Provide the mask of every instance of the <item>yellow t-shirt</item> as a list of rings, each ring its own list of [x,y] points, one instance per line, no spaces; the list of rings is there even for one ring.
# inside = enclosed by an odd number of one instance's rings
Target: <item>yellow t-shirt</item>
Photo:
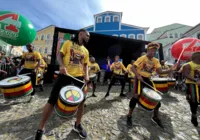
[[[116,62],[112,63],[112,65],[110,67],[110,68],[113,72],[114,73],[120,75],[124,75],[123,70],[126,71],[127,71],[122,62]]]
[[[159,60],[153,57],[150,61],[150,59],[147,59],[149,58],[145,55],[140,57],[135,61],[134,65],[138,68],[136,68],[138,73],[142,76],[147,78],[151,77],[151,76],[154,71],[155,73],[158,68],[162,68],[161,67]]]
[[[200,64],[195,64],[195,63],[191,61],[191,62],[188,63],[189,66],[190,64],[191,71],[190,69],[190,74],[189,74],[192,78],[196,79],[200,79]],[[186,78],[185,84],[186,83],[195,84],[195,82],[191,81],[190,80]]]
[[[79,46],[79,45],[74,43],[71,41],[67,40],[63,45],[63,46],[60,51],[64,56],[63,58],[64,64],[67,69],[67,72],[71,75],[75,77],[84,76],[84,70],[83,68],[84,64],[88,64],[89,62],[89,53],[87,49],[83,46]]]
[[[183,69],[184,66],[188,64],[189,63],[184,63],[186,64],[183,64],[178,72],[181,73],[182,73]]]
[[[168,70],[169,68],[169,66],[167,65],[161,65],[162,70]],[[164,77],[168,77],[168,74],[160,74],[160,76]]]
[[[43,60],[45,59],[41,59],[40,65],[45,65],[45,67],[44,68],[40,67],[39,66],[39,71],[44,71],[45,69],[46,67],[47,69],[47,65],[45,61]]]
[[[100,71],[100,68],[98,64],[96,63],[90,63],[89,66],[89,75],[95,74]]]
[[[35,67],[36,67],[38,62],[36,61],[39,59],[41,59],[41,56],[39,52],[34,52],[36,51],[32,52],[25,52],[22,56],[22,57],[25,61],[24,64],[24,68],[29,69],[35,69]]]
[[[128,73],[128,78],[134,78],[135,76],[134,72],[131,70],[131,69],[133,65],[131,64],[130,63],[127,67]]]

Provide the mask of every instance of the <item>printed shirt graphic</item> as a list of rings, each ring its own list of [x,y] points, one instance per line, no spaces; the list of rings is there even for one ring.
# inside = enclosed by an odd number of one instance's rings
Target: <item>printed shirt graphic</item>
[[[137,68],[137,72],[142,76],[147,78],[151,77],[152,73],[155,73],[158,68],[162,68],[161,67],[159,60],[153,57],[150,61],[146,55],[143,56],[139,57],[135,62],[134,64]]]
[[[84,71],[83,68],[84,64],[88,64],[89,62],[89,53],[87,49],[83,46],[79,46],[78,44],[72,43],[72,41],[67,40],[63,45],[60,51],[64,56],[63,60],[64,62],[65,67],[67,68],[67,72],[71,75],[75,77],[82,76],[84,75]]]
[[[167,65],[161,65],[162,70],[168,70],[169,68],[169,66]],[[164,77],[168,77],[168,74],[160,74],[160,76]]]
[[[24,68],[29,69],[35,69],[36,66],[38,62],[36,61],[39,59],[41,59],[41,56],[39,52],[25,52],[22,56],[22,58],[26,59],[25,60],[24,64]]]
[[[127,67],[128,73],[128,78],[134,78],[135,76],[134,72],[131,70],[131,69],[133,65],[131,64],[130,63]]]
[[[193,78],[198,80],[199,79],[200,81],[200,64],[195,64],[194,62],[190,62],[187,64],[189,64],[191,69],[190,72],[190,76]],[[186,83],[190,83],[194,84],[196,83],[188,79],[186,79]]]
[[[113,73],[120,75],[124,75],[123,69],[125,72],[126,70],[126,69],[123,64],[122,62],[115,62],[113,63],[112,63],[111,67],[110,67],[112,71],[113,69]]]
[[[90,63],[89,66],[89,75],[95,74],[100,71],[100,68],[98,64],[96,63]]]

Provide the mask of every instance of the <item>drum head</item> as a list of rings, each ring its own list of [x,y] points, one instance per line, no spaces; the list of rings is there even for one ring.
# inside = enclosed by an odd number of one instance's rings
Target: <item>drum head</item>
[[[53,73],[58,74],[59,74],[59,71],[56,71]]]
[[[158,93],[151,89],[145,87],[144,89],[143,87],[143,93],[144,91],[145,95],[156,100],[161,100],[162,98]]]
[[[153,78],[150,80],[155,81],[168,81],[168,79],[166,78],[159,78],[155,77],[157,78]]]
[[[1,81],[0,82],[0,87],[10,87],[18,85],[22,83],[24,83],[28,81],[30,81],[30,77],[28,76],[18,75],[18,76],[7,78]]]
[[[75,86],[66,86],[62,88],[60,92],[60,98],[64,101],[68,103],[73,105],[76,104],[81,103],[84,99],[84,95],[81,89]]]

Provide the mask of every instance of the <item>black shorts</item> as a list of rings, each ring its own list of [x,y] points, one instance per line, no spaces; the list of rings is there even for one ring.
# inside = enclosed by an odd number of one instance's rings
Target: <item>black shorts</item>
[[[55,105],[57,102],[59,95],[59,91],[60,93],[61,88],[65,86],[74,84],[74,86],[76,86],[80,88],[82,88],[83,84],[84,85],[83,83],[76,80],[70,77],[65,75],[60,75],[60,73],[55,81],[54,85],[49,98],[48,101],[49,104]],[[84,78],[82,77],[75,77],[78,79],[82,81],[83,81]]]

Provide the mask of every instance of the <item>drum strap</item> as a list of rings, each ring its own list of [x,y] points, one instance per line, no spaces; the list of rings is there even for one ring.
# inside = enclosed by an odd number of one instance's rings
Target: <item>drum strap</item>
[[[138,93],[140,96],[141,92],[141,82],[142,81],[138,80]]]
[[[199,88],[197,84],[195,85],[196,91],[197,101],[199,104]]]

